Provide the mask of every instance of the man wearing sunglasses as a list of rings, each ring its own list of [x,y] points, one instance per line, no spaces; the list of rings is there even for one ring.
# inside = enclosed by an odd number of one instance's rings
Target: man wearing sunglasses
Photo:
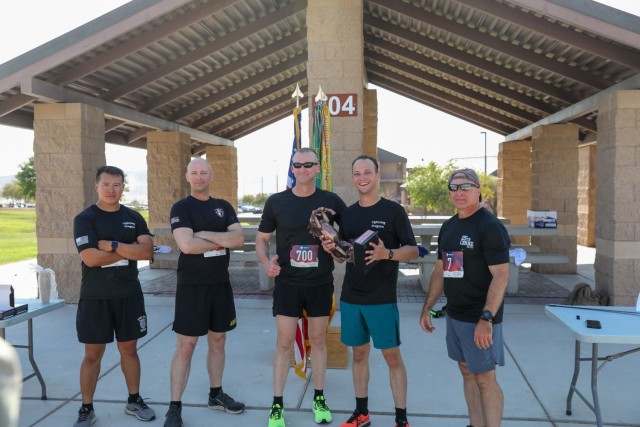
[[[295,338],[298,319],[306,312],[308,322],[309,338],[313,355],[312,360],[313,377],[315,390],[312,406],[315,423],[327,423],[333,420],[324,396],[324,383],[327,359],[326,332],[333,301],[333,275],[334,263],[332,257],[319,248],[319,241],[308,232],[309,220],[313,211],[321,207],[333,210],[335,215],[327,213],[331,224],[340,221],[340,216],[346,205],[336,194],[315,187],[316,176],[320,171],[317,155],[313,149],[304,147],[294,154],[291,168],[296,180],[294,187],[269,197],[264,208],[256,239],[256,252],[267,275],[276,279],[273,294],[273,314],[276,318],[277,338],[273,367],[274,371],[273,401],[269,416],[268,427],[285,427],[283,393],[289,366],[290,355]],[[276,255],[269,258],[269,243],[271,235],[276,231]]]
[[[510,240],[505,228],[495,216],[480,206],[482,198],[478,176],[472,169],[458,169],[450,175],[448,187],[451,202],[458,212],[442,225],[438,238],[438,258],[430,279],[429,288],[419,321],[420,325],[426,333],[434,332],[430,311],[444,290],[447,300],[447,326],[446,341],[449,357],[457,362],[462,377],[471,426],[499,427],[501,423],[504,401],[501,389],[496,379],[496,365],[504,366],[504,355],[502,331],[503,300],[508,281]]]
[[[353,376],[356,405],[354,412],[341,427],[367,427],[371,425],[368,401],[369,359],[372,341],[375,348],[380,349],[388,366],[395,411],[395,427],[409,427],[406,408],[407,392],[407,379],[406,370],[400,350],[399,317],[396,294],[399,262],[418,258],[418,249],[410,222],[406,212],[400,204],[379,196],[380,175],[377,159],[362,154],[352,162],[352,181],[359,194],[359,200],[344,211],[340,231],[340,239],[348,241],[357,238],[369,230],[378,232],[378,243],[370,241],[370,249],[365,251],[365,262],[369,265],[376,263],[363,273],[357,270],[352,263],[347,264],[340,302],[341,316],[341,342],[353,348]],[[329,251],[336,245],[325,238],[323,245],[325,251]]]

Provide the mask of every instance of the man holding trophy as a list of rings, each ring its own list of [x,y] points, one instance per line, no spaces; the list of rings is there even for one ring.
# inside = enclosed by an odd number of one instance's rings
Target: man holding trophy
[[[369,356],[371,349],[370,341],[373,340],[374,347],[380,349],[389,368],[396,415],[396,427],[409,427],[406,414],[407,378],[405,366],[400,352],[399,317],[396,292],[399,262],[418,258],[418,249],[409,219],[403,207],[394,201],[387,200],[378,195],[380,176],[377,159],[363,155],[355,159],[352,164],[352,181],[359,194],[359,200],[342,212],[339,234],[340,240],[353,243],[353,263],[347,263],[340,304],[341,316],[341,340],[345,345],[353,347],[353,375],[357,409],[341,427],[367,427],[371,424],[368,405]],[[346,259],[336,255],[336,240],[324,237],[322,241],[324,250],[332,254],[335,260],[342,262]]]

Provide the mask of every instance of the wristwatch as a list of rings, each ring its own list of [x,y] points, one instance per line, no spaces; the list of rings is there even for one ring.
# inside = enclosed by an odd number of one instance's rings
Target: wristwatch
[[[391,249],[389,249],[388,258],[388,260],[391,260],[393,258],[394,254],[393,250]]]
[[[111,244],[111,251],[114,252],[117,250],[119,243],[118,241],[112,241]]]
[[[480,319],[486,321],[490,323],[492,323],[494,317],[492,313],[490,311],[486,310],[484,311],[483,311],[480,317]]]

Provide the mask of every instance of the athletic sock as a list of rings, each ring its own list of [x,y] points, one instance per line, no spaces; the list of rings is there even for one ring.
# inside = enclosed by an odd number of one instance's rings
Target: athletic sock
[[[360,398],[356,397],[356,411],[360,413],[360,414],[367,415],[368,413],[368,397],[366,397]]]
[[[209,395],[212,399],[216,398],[219,393],[222,389],[222,387],[211,387],[210,390],[210,395]]]
[[[179,408],[181,408],[182,404],[181,401],[170,401],[170,406],[169,404],[170,408],[172,406]]]
[[[140,397],[139,393],[132,394],[130,393],[129,392],[128,403],[133,403],[137,402],[138,398],[140,398]]]
[[[396,423],[400,423],[402,421],[406,423],[407,421],[407,412],[406,408],[397,408],[396,406],[395,411],[395,417]]]
[[[314,392],[314,401],[315,399],[316,398],[320,396],[324,398],[323,389],[315,389]]]
[[[273,402],[272,406],[273,405],[279,404],[282,408],[284,406],[283,403],[283,396],[274,396]]]

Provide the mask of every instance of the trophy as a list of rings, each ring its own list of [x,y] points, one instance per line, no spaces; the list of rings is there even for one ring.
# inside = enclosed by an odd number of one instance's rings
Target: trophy
[[[317,238],[325,238],[334,242],[336,246],[331,251],[333,255],[337,258],[345,260],[348,262],[353,262],[353,246],[348,242],[340,240],[337,230],[330,224],[326,213],[328,212],[335,215],[335,211],[328,208],[321,207],[314,210],[311,214],[308,228],[311,235]]]

